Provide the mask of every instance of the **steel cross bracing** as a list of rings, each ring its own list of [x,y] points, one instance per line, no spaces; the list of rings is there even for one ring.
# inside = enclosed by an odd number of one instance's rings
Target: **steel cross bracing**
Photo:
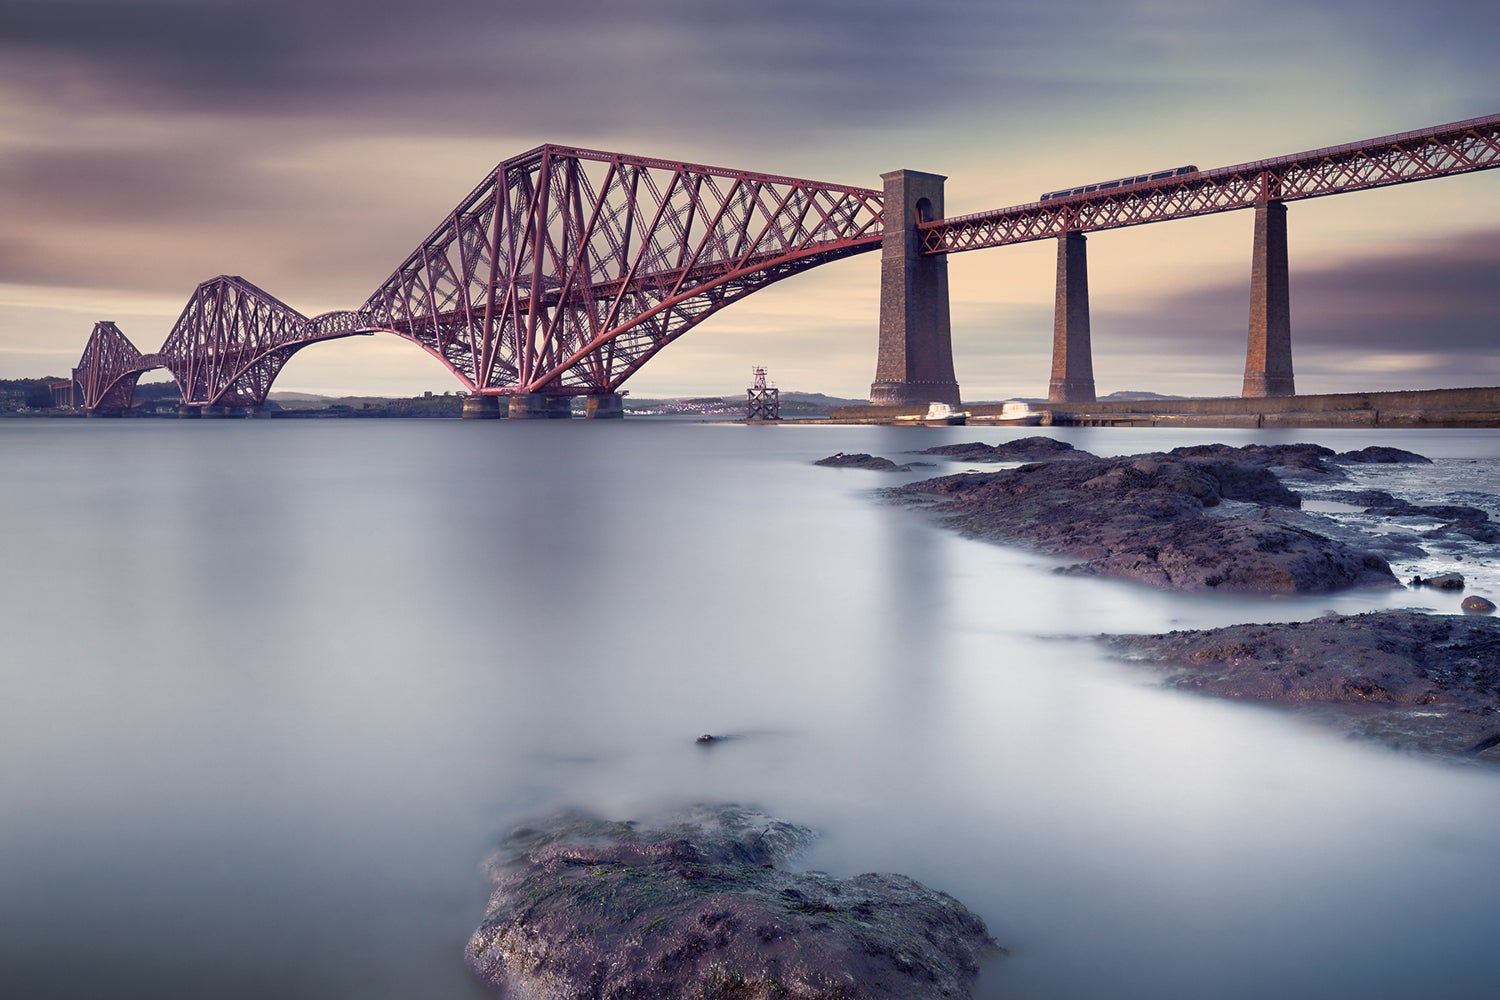
[[[923,253],[949,253],[1044,239],[1070,232],[1087,232],[1247,208],[1264,202],[1296,200],[1410,182],[1500,167],[1500,114],[1396,135],[1212,170],[1191,175],[1099,193],[1062,198],[921,224]]]
[[[312,319],[239,276],[220,276],[200,284],[179,317],[156,359],[159,366],[168,369],[178,384],[184,404],[248,406],[263,404],[272,381],[293,353],[309,344],[369,332],[369,326],[357,313],[333,312]]]
[[[79,385],[84,406],[88,409],[128,409],[131,404],[135,385],[141,374],[158,366],[154,356],[143,355],[113,322],[102,321],[96,323],[78,364],[72,371],[73,381]]]
[[[472,392],[487,394],[537,392],[571,395],[611,392],[665,346],[719,309],[770,283],[835,259],[875,249],[881,244],[883,196],[879,191],[622,154],[548,145],[502,162],[406,260],[359,310],[377,327],[415,341],[441,360]]]

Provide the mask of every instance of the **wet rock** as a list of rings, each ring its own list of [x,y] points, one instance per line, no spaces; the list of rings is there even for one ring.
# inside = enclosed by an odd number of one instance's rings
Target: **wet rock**
[[[1472,614],[1492,614],[1496,609],[1495,603],[1481,596],[1475,595],[1470,595],[1461,602],[1461,611]]]
[[[1373,489],[1362,490],[1332,490],[1323,495],[1328,499],[1347,504],[1366,508],[1366,513],[1377,511],[1394,510],[1411,506],[1407,501],[1399,500],[1387,491]]]
[[[881,471],[900,471],[904,468],[887,458],[870,455],[866,453],[857,453],[847,454],[840,452],[833,455],[817,460],[814,464],[821,466],[849,468],[857,468]]]
[[[1444,590],[1462,590],[1465,585],[1464,577],[1459,572],[1449,572],[1426,578],[1415,577],[1412,585]]]
[[[1453,540],[1453,536],[1461,536],[1472,541],[1488,544],[1500,543],[1500,526],[1491,521],[1486,510],[1470,505],[1440,504],[1416,504],[1383,491],[1370,489],[1354,491],[1348,490],[1329,491],[1323,495],[1328,499],[1364,507],[1365,514],[1389,517],[1426,517],[1445,522],[1423,532],[1424,539]]]
[[[1093,457],[1089,453],[1077,450],[1071,444],[1047,436],[1033,436],[992,445],[979,442],[937,446],[922,450],[918,454],[942,456],[959,460],[977,462],[1030,462]]]
[[[1082,559],[1072,572],[1110,575],[1177,589],[1264,593],[1313,593],[1367,585],[1394,585],[1396,581],[1383,557],[1299,525],[1260,515],[1275,510],[1293,510],[1300,502],[1258,458],[1252,462],[1235,460],[1236,449],[1220,445],[1181,455],[1148,454],[1108,459],[1085,457],[1072,461],[1034,464],[996,472],[942,477],[896,489],[892,495],[914,502],[937,500],[932,508],[958,529],[975,537],[1031,544],[1044,551]],[[1205,516],[1227,500],[1246,506],[1232,516]]]
[[[1416,453],[1388,446],[1371,446],[1357,451],[1339,453],[1334,460],[1341,463],[1368,463],[1391,464],[1397,463],[1432,464],[1431,459]]]
[[[790,872],[779,866],[811,842],[811,831],[735,805],[691,809],[650,828],[570,812],[512,834],[493,870],[495,888],[487,917],[468,943],[467,961],[482,980],[526,1000],[574,1000],[578,998],[699,998],[834,1000],[929,1000],[970,997],[980,958],[998,949],[981,921],[956,900],[901,875],[867,874],[842,879],[819,872]]]
[[[1253,445],[1237,447],[1216,443],[1174,449],[1170,455],[1187,458],[1207,458],[1224,457],[1273,469],[1281,478],[1296,480],[1329,480],[1346,479],[1348,474],[1330,462],[1337,455],[1331,448],[1308,443],[1280,445]]]
[[[1500,723],[1500,619],[1427,614],[1414,611],[1385,611],[1352,616],[1327,615],[1314,621],[1247,625],[1145,636],[1101,637],[1108,646],[1134,660],[1155,663],[1175,686],[1214,696],[1292,706],[1357,734],[1399,746],[1453,754],[1467,753]]]
[[[1480,521],[1456,521],[1442,525],[1423,534],[1427,537],[1438,538],[1455,535],[1463,536],[1477,542],[1488,544],[1500,543],[1500,527],[1487,519]]]
[[[1476,523],[1488,521],[1488,513],[1476,507],[1464,505],[1408,505],[1411,512],[1417,515],[1463,523]]]
[[[1500,745],[1500,733],[1494,733],[1488,735],[1480,740],[1472,747],[1468,749],[1467,753],[1471,755],[1476,755]]]

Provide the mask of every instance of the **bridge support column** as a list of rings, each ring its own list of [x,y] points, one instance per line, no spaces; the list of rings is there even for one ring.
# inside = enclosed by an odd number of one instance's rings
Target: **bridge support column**
[[[586,396],[585,411],[585,418],[590,419],[622,419],[624,415],[622,394],[615,393]]]
[[[463,398],[461,415],[463,419],[499,419],[501,415],[499,396],[471,395]]]
[[[509,396],[508,415],[510,419],[566,419],[571,417],[571,400],[564,396],[552,396],[536,393],[522,393]]]
[[[945,177],[906,169],[883,174],[885,202],[881,273],[879,351],[876,378],[871,387],[870,402],[876,405],[907,405],[940,402],[956,405],[961,401],[953,365],[946,255],[922,255],[917,222],[943,219]]]
[[[1091,356],[1091,340],[1085,235],[1079,232],[1068,232],[1058,237],[1053,355],[1048,397],[1049,402],[1095,402],[1096,395]]]
[[[176,415],[180,418],[188,418],[192,419],[199,418],[203,415],[203,408],[199,406],[184,403],[178,405],[176,409]]]
[[[1284,202],[1270,201],[1256,205],[1255,215],[1248,345],[1242,397],[1295,396],[1291,348],[1286,210]]]

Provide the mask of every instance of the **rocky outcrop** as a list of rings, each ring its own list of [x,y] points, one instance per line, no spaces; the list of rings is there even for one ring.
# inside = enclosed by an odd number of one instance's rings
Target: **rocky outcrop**
[[[874,873],[840,879],[820,872],[791,872],[780,866],[811,842],[811,831],[735,805],[691,809],[650,828],[570,812],[512,833],[493,869],[495,888],[487,917],[468,944],[468,963],[481,979],[523,1000],[626,1000],[630,998],[698,998],[702,1000],[958,1000],[969,997],[981,957],[998,949],[981,921],[956,900],[903,876]]]
[[[1326,499],[1362,507],[1365,514],[1393,518],[1429,518],[1443,523],[1422,532],[1422,537],[1443,542],[1455,542],[1462,538],[1475,542],[1490,544],[1500,543],[1500,525],[1496,525],[1485,510],[1471,505],[1455,504],[1416,504],[1381,490],[1368,489],[1364,490],[1330,490],[1323,495]]]
[[[1449,522],[1483,522],[1488,520],[1488,513],[1480,508],[1467,505],[1428,505],[1414,504],[1382,490],[1369,489],[1356,491],[1342,490],[1330,491],[1327,495],[1329,499],[1366,508],[1364,513],[1385,516],[1428,517]]]
[[[1328,615],[1310,622],[1242,625],[1201,631],[1177,631],[1158,635],[1101,637],[1110,648],[1132,659],[1153,662],[1166,672],[1170,684],[1213,696],[1295,706],[1337,723],[1349,731],[1394,745],[1451,754],[1477,753],[1500,745],[1500,622],[1492,618],[1432,615],[1413,611],[1385,611],[1352,616]],[[1500,763],[1500,752],[1487,755]]]
[[[917,454],[939,456],[977,463],[1022,462],[1050,461],[1056,459],[1091,458],[1090,453],[1077,450],[1071,444],[1047,436],[1033,436],[992,445],[979,442],[937,446],[921,450]]]
[[[1477,595],[1470,595],[1461,602],[1461,610],[1470,614],[1492,614],[1496,609],[1495,603],[1484,597]]]
[[[1109,575],[1177,589],[1259,593],[1316,593],[1366,585],[1394,585],[1396,581],[1383,557],[1286,520],[1262,515],[1275,510],[1294,511],[1301,501],[1270,471],[1273,463],[1322,460],[1321,454],[1281,451],[1261,446],[1238,450],[1221,445],[1105,460],[1092,457],[1022,466],[1018,469],[940,477],[893,490],[893,495],[911,502],[927,501],[949,524],[974,537],[1032,545],[1046,552],[1079,558],[1073,572]]]
[[[818,460],[814,464],[827,467],[858,468],[879,471],[901,471],[907,467],[901,466],[889,459],[865,453],[854,453],[848,454],[841,452]]]
[[[1431,464],[1431,459],[1416,453],[1388,446],[1370,446],[1360,450],[1340,453],[1334,459],[1341,463],[1368,463],[1391,464],[1395,463],[1418,464]]]
[[[1170,452],[1172,456],[1189,459],[1201,459],[1219,457],[1272,469],[1281,479],[1317,481],[1347,479],[1347,473],[1332,462],[1337,456],[1332,449],[1319,445],[1304,443],[1281,445],[1251,445],[1238,447],[1216,443],[1204,445],[1181,447]]]

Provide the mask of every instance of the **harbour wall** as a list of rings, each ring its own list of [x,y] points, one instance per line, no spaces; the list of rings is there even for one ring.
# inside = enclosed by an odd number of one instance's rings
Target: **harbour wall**
[[[1043,425],[1072,426],[1172,426],[1230,428],[1286,427],[1323,428],[1356,427],[1500,427],[1500,387],[1487,387],[1260,397],[1229,397],[1182,399],[1112,400],[1084,403],[1038,403],[1032,407]],[[898,418],[924,415],[926,406],[852,406],[834,410],[829,420],[840,423],[892,423]],[[1002,403],[965,404],[970,423],[981,425],[999,420]]]

